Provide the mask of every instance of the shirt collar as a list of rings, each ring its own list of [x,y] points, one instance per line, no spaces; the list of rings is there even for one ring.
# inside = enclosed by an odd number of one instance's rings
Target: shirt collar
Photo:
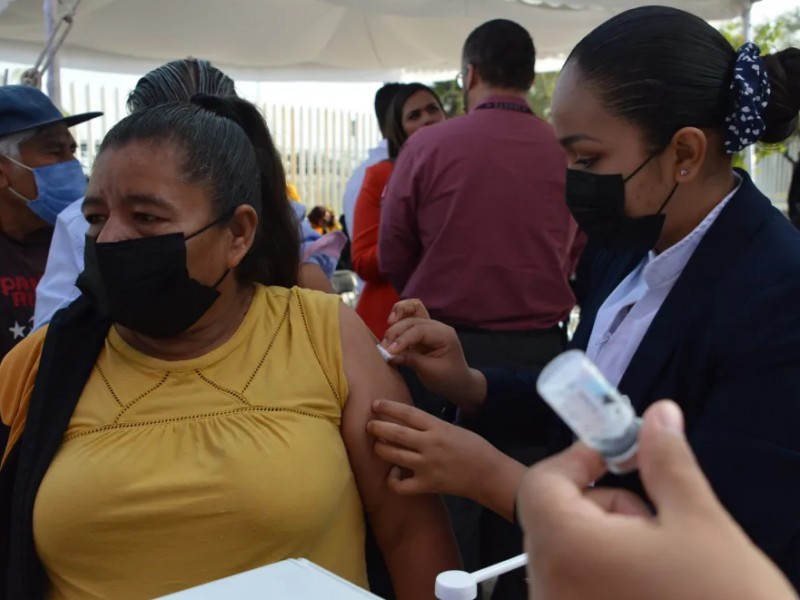
[[[705,218],[700,224],[685,237],[676,244],[659,254],[651,251],[646,258],[642,276],[648,288],[653,289],[672,282],[678,278],[705,235],[732,198],[739,190],[742,184],[742,178],[736,174],[737,184],[735,189],[726,196]]]

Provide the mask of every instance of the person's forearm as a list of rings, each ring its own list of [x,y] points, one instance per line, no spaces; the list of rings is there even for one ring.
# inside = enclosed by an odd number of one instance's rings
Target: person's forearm
[[[446,396],[450,402],[456,405],[462,410],[468,414],[473,414],[479,411],[483,406],[486,399],[487,391],[487,380],[483,373],[479,370],[470,368],[468,376],[464,379],[463,384],[451,390]]]
[[[413,271],[413,266],[409,267],[396,260],[394,260],[387,264],[381,257],[385,256],[379,252],[379,272],[381,277],[390,283],[397,293],[401,295]]]
[[[321,291],[327,293],[335,293],[334,288],[322,269],[317,263],[309,262],[300,265],[298,276],[298,285],[303,288]]]
[[[363,245],[358,246],[354,243],[351,249],[351,261],[354,272],[365,282],[382,280],[380,273],[377,251],[377,245],[370,247]]]
[[[384,234],[383,224],[382,222],[378,240],[378,260],[380,273],[383,278],[390,282],[400,295],[417,267],[418,258],[408,241],[391,229]]]
[[[434,598],[435,580],[439,573],[463,568],[459,553],[444,505],[437,496],[420,496],[413,499],[408,499],[401,515],[394,514],[372,519],[372,523],[391,576],[397,600],[412,600]]]
[[[519,484],[527,470],[524,465],[492,447],[492,455],[485,455],[485,461],[481,467],[476,470],[477,476],[472,487],[474,492],[469,495],[471,499],[511,522],[515,522],[515,500]]]

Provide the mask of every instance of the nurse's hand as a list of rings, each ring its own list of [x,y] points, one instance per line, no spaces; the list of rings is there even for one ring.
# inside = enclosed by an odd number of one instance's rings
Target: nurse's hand
[[[465,359],[462,347],[454,329],[440,322],[428,318],[426,309],[419,300],[407,300],[396,304],[390,317],[390,322],[396,321],[386,332],[382,345],[395,357],[391,362],[396,365],[406,365],[416,373],[423,385],[431,391],[446,398],[467,412],[473,412],[479,409],[486,397],[486,381],[482,373],[469,367]]]
[[[638,462],[644,486],[658,514],[654,517],[638,498],[626,491],[586,487],[605,473],[605,464],[597,454],[580,444],[533,467],[524,478],[518,494],[518,509],[529,557],[530,598],[538,600],[708,600],[798,600],[783,574],[755,547],[718,501],[702,473],[683,434],[683,420],[679,408],[673,402],[659,402],[646,412],[640,438]]]
[[[524,466],[499,451],[483,438],[472,432],[444,421],[409,405],[386,400],[378,400],[373,403],[373,412],[381,419],[369,421],[367,429],[376,439],[374,451],[382,460],[395,466],[389,474],[388,485],[391,490],[402,495],[431,494],[446,494],[470,498],[512,521],[515,494],[525,470]]]
[[[413,318],[429,319],[430,316],[422,301],[418,299],[407,299],[396,302],[388,318],[389,327],[404,319]]]

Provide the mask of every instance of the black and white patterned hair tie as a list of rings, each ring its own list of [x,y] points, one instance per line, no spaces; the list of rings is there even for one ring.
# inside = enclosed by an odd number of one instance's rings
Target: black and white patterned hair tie
[[[763,136],[765,130],[764,111],[768,104],[770,93],[769,80],[760,48],[752,42],[747,42],[738,50],[733,80],[730,87],[734,102],[732,113],[726,119],[725,151],[729,154],[734,154],[755,143]]]

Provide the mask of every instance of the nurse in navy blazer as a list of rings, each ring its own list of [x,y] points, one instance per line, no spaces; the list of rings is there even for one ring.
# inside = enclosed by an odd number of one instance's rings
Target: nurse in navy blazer
[[[641,412],[660,398],[675,398],[686,415],[687,433],[697,459],[721,501],[757,545],[781,567],[795,586],[800,585],[800,306],[800,234],[755,186],[746,172],[732,169],[732,155],[757,142],[778,143],[797,130],[800,107],[800,50],[790,49],[766,57],[751,43],[736,51],[712,26],[687,12],[661,7],[646,7],[623,12],[588,35],[572,52],[562,72],[553,101],[553,124],[569,159],[566,201],[590,241],[583,265],[588,278],[580,325],[571,344],[585,351]],[[548,438],[553,451],[570,444],[571,435],[535,394],[536,375],[501,369],[478,371],[467,367],[453,331],[441,324],[419,317],[402,320],[389,330],[385,344],[432,389],[456,403],[465,415],[478,412],[496,425],[481,433],[488,438],[524,435]],[[471,433],[382,401],[376,410],[407,425],[370,424],[379,440],[375,450],[387,460],[413,470],[414,475],[394,482],[400,493],[443,492],[467,495],[513,520],[514,491],[524,469]],[[615,479],[612,484],[638,490],[638,478]]]

